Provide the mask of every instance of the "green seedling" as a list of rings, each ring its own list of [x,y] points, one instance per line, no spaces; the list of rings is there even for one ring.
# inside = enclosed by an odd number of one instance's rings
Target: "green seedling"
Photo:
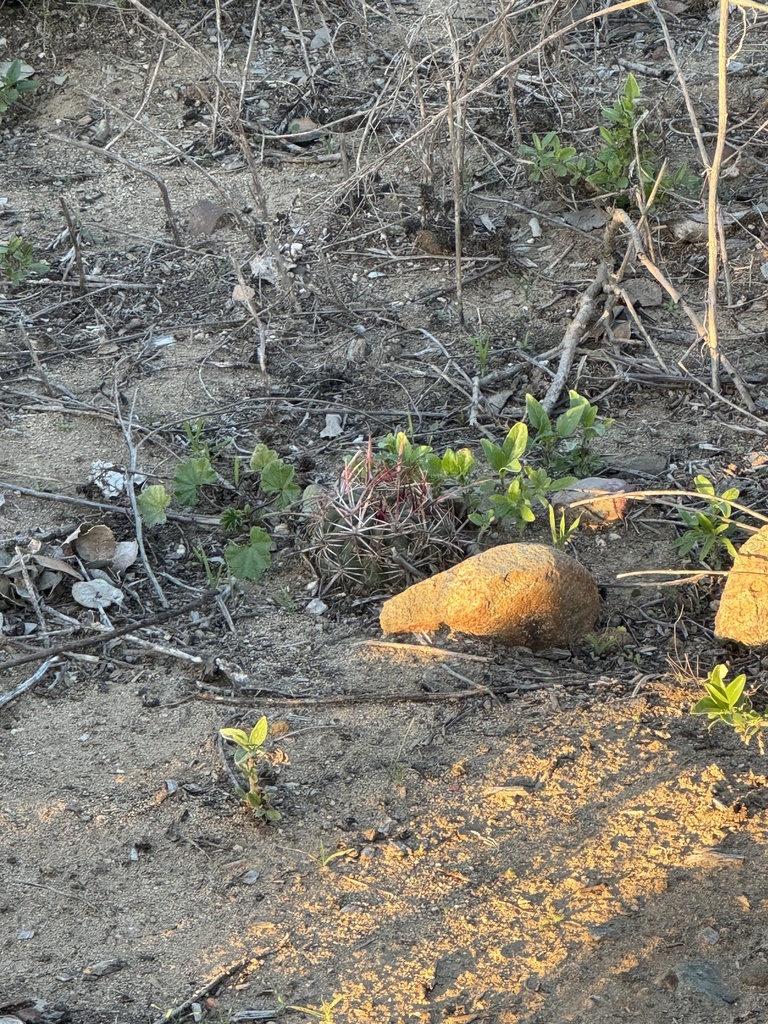
[[[590,647],[593,654],[599,657],[605,654],[625,647],[629,639],[625,626],[612,627],[608,626],[601,632],[591,632],[585,635],[584,642]]]
[[[268,533],[260,527],[251,527],[248,540],[245,544],[230,542],[224,550],[224,559],[232,575],[237,579],[258,580],[269,567],[271,563],[271,539]]]
[[[31,80],[28,76],[32,72],[30,68],[25,69],[21,60],[15,59],[6,66],[6,62],[0,62],[0,118],[5,114],[10,106],[26,93],[30,93],[36,89],[39,83]]]
[[[678,509],[678,513],[683,523],[687,528],[677,542],[679,555],[685,556],[695,552],[699,560],[703,563],[710,555],[713,564],[717,567],[721,565],[725,555],[735,558],[736,550],[731,540],[734,529],[734,525],[731,519],[732,507],[730,503],[738,499],[740,492],[735,488],[729,488],[720,495],[716,494],[713,483],[703,475],[697,475],[694,480],[696,491],[709,501],[709,509],[705,511]]]
[[[559,522],[556,518],[556,512],[554,507],[551,503],[547,503],[551,537],[553,546],[558,550],[564,550],[567,545],[571,540],[573,535],[578,529],[581,519],[581,514],[569,524],[567,522],[565,509],[561,509]]]
[[[234,755],[235,765],[247,781],[248,788],[238,787],[237,792],[256,818],[271,822],[280,820],[281,814],[272,807],[270,796],[265,790],[261,779],[260,768],[267,754],[268,721],[263,715],[249,732],[235,728],[220,729],[220,735],[236,745],[237,749]]]
[[[329,1001],[323,1001],[319,1007],[315,1007],[307,1005],[290,1005],[289,1009],[304,1013],[321,1024],[333,1024],[334,1018],[333,1012],[335,1007],[345,1000],[343,994],[334,994],[333,998]]]
[[[647,116],[640,105],[640,88],[634,76],[630,73],[617,100],[611,106],[602,108],[602,123],[599,132],[602,145],[595,156],[577,153],[575,147],[562,145],[556,132],[550,131],[541,138],[534,134],[531,145],[520,146],[520,152],[528,167],[528,179],[535,182],[544,179],[554,183],[567,181],[572,187],[584,183],[603,193],[623,193],[628,189],[633,171],[648,196],[654,181],[653,145],[658,140],[645,127]],[[665,175],[659,188],[659,197],[676,188],[687,190],[699,183],[684,164],[675,171]]]
[[[764,745],[761,731],[768,726],[768,716],[753,710],[751,702],[744,692],[747,679],[746,674],[738,674],[730,683],[726,681],[728,670],[726,664],[718,664],[712,670],[703,683],[707,696],[698,701],[690,712],[695,715],[706,715],[710,722],[710,730],[717,722],[731,726],[747,745],[756,735],[762,754]]]
[[[316,864],[319,869],[324,869],[337,860],[349,857],[355,852],[353,848],[344,848],[333,851],[325,847],[321,839],[319,846],[319,850],[317,854],[306,853],[305,855]]]
[[[21,284],[34,274],[42,274],[48,272],[49,264],[35,260],[34,248],[32,244],[26,241],[20,236],[14,236],[7,242],[0,242],[0,276],[8,281],[11,285],[15,287]]]
[[[570,175],[572,185],[582,177],[578,167],[578,160],[576,148],[569,146],[562,146],[556,132],[550,131],[540,138],[535,132],[532,137],[532,145],[520,145],[520,152],[528,163],[528,174],[529,180],[536,182],[546,179],[564,179]]]
[[[477,362],[477,366],[478,372],[482,375],[486,373],[491,350],[492,338],[491,334],[485,330],[466,338],[466,342],[475,354]]]

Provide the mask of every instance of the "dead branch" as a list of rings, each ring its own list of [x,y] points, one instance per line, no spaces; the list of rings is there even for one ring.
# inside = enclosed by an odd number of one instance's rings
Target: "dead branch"
[[[562,340],[560,360],[556,373],[541,403],[547,413],[551,412],[558,400],[565,385],[572,366],[577,345],[589,322],[593,315],[597,298],[602,292],[609,279],[610,269],[608,264],[604,262],[599,267],[595,278],[581,298],[578,309]]]

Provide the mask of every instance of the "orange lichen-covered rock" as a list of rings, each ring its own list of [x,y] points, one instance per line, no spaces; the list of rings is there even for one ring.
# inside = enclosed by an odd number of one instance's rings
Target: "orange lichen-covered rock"
[[[759,532],[753,535],[743,544],[735,558],[733,565],[728,575],[715,621],[715,632],[718,637],[731,639],[748,646],[768,645],[768,527],[763,527]]]
[[[592,629],[598,612],[599,594],[591,574],[571,557],[553,548],[539,544],[517,543],[494,547],[426,580],[416,584],[384,603],[380,618],[381,629],[386,633],[433,632],[442,626],[471,635],[492,637],[507,644],[527,647],[533,650],[566,645],[578,639]]]

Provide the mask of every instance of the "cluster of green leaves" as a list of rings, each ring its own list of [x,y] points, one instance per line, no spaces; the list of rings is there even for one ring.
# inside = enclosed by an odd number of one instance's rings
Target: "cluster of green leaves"
[[[249,732],[235,728],[220,729],[220,735],[237,746],[234,756],[235,765],[247,781],[248,788],[238,787],[237,793],[244,801],[255,817],[269,822],[280,820],[281,814],[272,807],[270,795],[264,787],[262,780],[261,767],[267,754],[268,721],[263,715]]]
[[[685,556],[694,553],[703,564],[708,557],[715,568],[722,567],[724,556],[736,557],[736,550],[731,540],[735,527],[731,517],[732,511],[731,503],[738,499],[740,492],[737,488],[730,488],[717,496],[713,483],[706,476],[698,475],[694,480],[696,491],[708,500],[709,506],[706,511],[678,509],[678,513],[683,523],[687,528],[677,542],[679,554]]]
[[[550,131],[541,138],[534,133],[531,145],[521,145],[520,152],[529,164],[528,175],[531,181],[568,179],[568,183],[573,186],[586,182],[601,192],[624,192],[629,186],[631,172],[634,164],[637,176],[647,193],[650,189],[655,177],[654,171],[653,146],[655,139],[644,127],[643,112],[640,105],[640,89],[634,76],[630,72],[618,99],[611,106],[602,108],[603,123],[599,128],[602,146],[594,157],[578,153],[575,147],[562,145],[556,132]],[[683,163],[675,172],[664,176],[660,190],[661,194],[675,188],[689,188],[695,186],[698,180]],[[635,145],[635,134],[637,138],[637,151]]]
[[[9,281],[11,285],[18,286],[34,274],[42,274],[48,271],[49,267],[47,263],[35,260],[34,246],[20,236],[14,236],[7,242],[0,242],[0,277]]]
[[[38,87],[38,83],[25,76],[21,60],[15,58],[4,72],[0,72],[0,117],[5,114],[10,106],[24,94],[32,92]]]
[[[421,465],[437,496],[452,490],[465,507],[467,519],[483,533],[496,523],[508,520],[522,531],[536,519],[535,507],[551,508],[547,496],[576,482],[577,476],[584,476],[596,470],[597,461],[591,449],[591,441],[603,435],[612,421],[599,417],[597,408],[574,390],[569,395],[569,407],[553,422],[540,403],[531,395],[526,395],[526,418],[512,425],[500,445],[483,437],[481,443],[487,466],[481,468],[469,449],[447,450],[441,457],[429,446],[412,444],[405,433],[389,435],[380,443],[382,450],[405,465]],[[564,517],[558,525],[552,509],[550,519],[553,544],[561,549],[569,541],[578,523],[567,526]]]
[[[768,716],[755,711],[750,700],[744,693],[747,678],[745,674],[740,674],[727,683],[728,667],[724,664],[717,664],[703,683],[707,696],[698,701],[690,713],[696,715],[706,715],[710,722],[709,729],[719,722],[730,726],[747,744],[756,735],[762,752],[763,748],[762,730],[768,726]]]
[[[465,341],[475,354],[477,363],[477,370],[482,375],[486,373],[491,352],[492,336],[487,330],[482,330],[477,333],[466,337]]]
[[[184,426],[193,453],[178,467],[172,481],[172,496],[161,483],[145,487],[136,501],[145,526],[158,526],[166,521],[168,509],[173,499],[186,508],[196,507],[206,489],[217,485],[237,496],[220,512],[220,523],[225,532],[244,535],[240,540],[234,539],[225,547],[223,557],[227,570],[237,579],[258,580],[271,564],[271,540],[268,532],[254,518],[262,522],[267,517],[284,511],[300,498],[301,490],[295,481],[295,468],[283,462],[275,451],[260,443],[255,446],[248,464],[249,476],[244,472],[240,459],[235,457],[233,464],[233,484],[223,479],[214,464],[220,452],[212,453],[202,438],[203,424],[200,420],[195,426]],[[200,558],[212,583],[216,580],[207,556],[200,552]],[[258,512],[253,502],[244,499],[249,495],[258,505]]]

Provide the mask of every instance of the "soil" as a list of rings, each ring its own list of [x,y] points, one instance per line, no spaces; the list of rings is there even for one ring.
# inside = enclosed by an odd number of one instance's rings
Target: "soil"
[[[0,711],[0,1021],[46,1024],[146,1024],[159,1020],[528,1024],[673,1020],[690,1024],[764,1021],[768,970],[768,773],[761,748],[689,714],[708,670],[721,661],[746,674],[758,708],[768,668],[760,653],[717,640],[712,630],[722,576],[667,587],[668,577],[620,577],[626,571],[696,567],[677,553],[680,519],[668,505],[637,501],[625,522],[577,532],[568,548],[604,588],[597,632],[569,648],[533,653],[460,636],[382,638],[376,617],[385,594],[329,593],[317,579],[299,517],[286,514],[273,534],[272,566],[262,578],[209,590],[229,540],[216,523],[233,492],[218,482],[163,526],[145,527],[146,559],[109,578],[124,598],[100,614],[73,601],[70,578],[6,576],[0,594],[3,694],[45,669]],[[168,486],[197,429],[231,484],[234,462],[265,442],[296,470],[298,484],[333,484],[346,456],[399,429],[440,451],[503,438],[530,392],[542,398],[557,362],[556,349],[604,254],[602,225],[610,204],[558,181],[529,182],[516,143],[551,130],[594,153],[601,107],[615,102],[630,68],[638,78],[658,151],[701,172],[685,107],[657,18],[647,6],[622,11],[562,34],[521,62],[511,102],[504,60],[593,9],[590,4],[558,4],[490,26],[487,5],[326,1],[262,5],[249,55],[254,3],[155,3],[166,28],[132,3],[0,3],[0,56],[34,66],[40,88],[11,107],[0,125],[0,236],[23,235],[49,271],[0,290],[0,538],[6,569],[15,555],[60,557],[61,542],[79,526],[105,523],[120,542],[137,537],[126,493],[109,497],[90,479],[96,460],[131,469]],[[687,488],[700,472],[766,514],[766,202],[764,42],[752,26],[731,66],[729,170],[722,183],[730,277],[720,303],[720,342],[756,402],[751,413],[725,373],[721,399],[709,391],[709,364],[682,309],[655,296],[636,302],[657,351],[616,308],[582,336],[568,382],[615,422],[595,446],[604,470],[644,489]],[[717,11],[702,3],[662,2],[704,135],[711,148],[717,117]],[[707,242],[678,237],[702,206],[695,188],[650,211],[655,258],[703,317]],[[233,790],[234,762],[218,730],[251,726],[264,714],[271,725],[268,792],[281,820],[259,823]],[[450,138],[440,114],[454,71],[452,44],[474,95],[465,121],[462,328],[455,287]],[[99,625],[125,633],[93,644]],[[482,329],[490,343],[485,366],[476,345]],[[236,297],[239,271],[254,309]],[[639,262],[626,275],[648,285]],[[481,543],[516,539],[499,530]],[[540,523],[525,538],[548,539]]]

